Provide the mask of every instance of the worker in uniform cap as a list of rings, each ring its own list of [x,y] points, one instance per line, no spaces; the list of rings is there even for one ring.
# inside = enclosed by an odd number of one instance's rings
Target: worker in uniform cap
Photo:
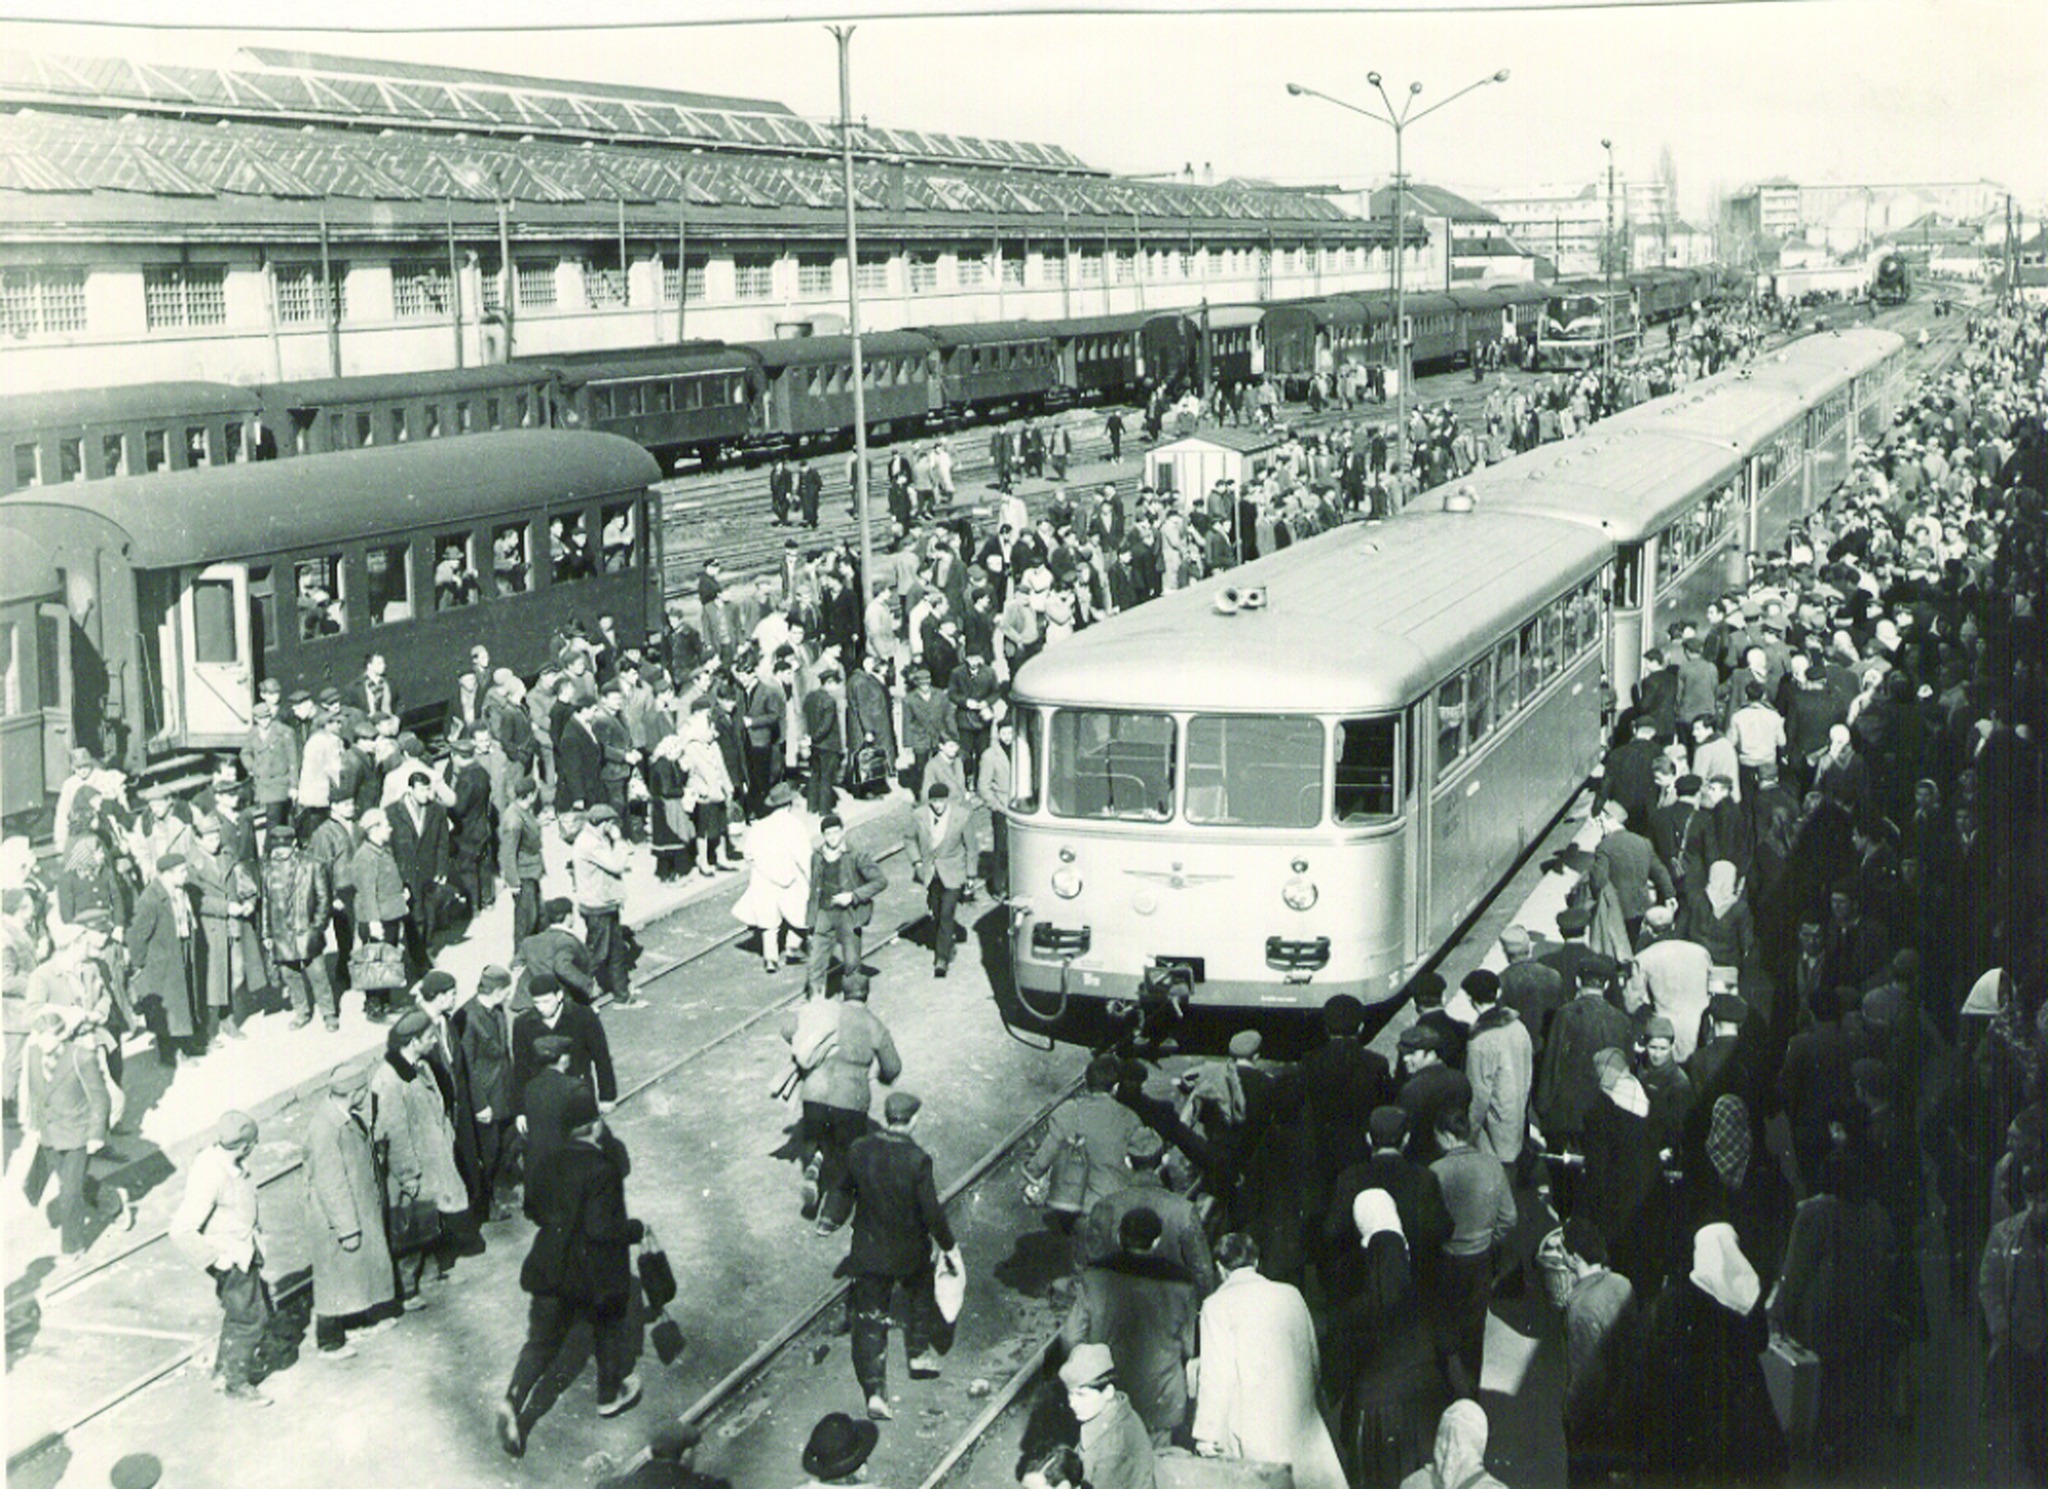
[[[1071,1351],[1058,1372],[1069,1406],[1080,1427],[1080,1450],[1089,1489],[1154,1489],[1155,1472],[1153,1444],[1142,1420],[1118,1384],[1113,1358],[1107,1345],[1083,1342]]]
[[[955,1237],[938,1198],[930,1155],[915,1141],[912,1130],[922,1104],[916,1096],[898,1090],[885,1099],[883,1130],[855,1141],[849,1152],[835,1208],[841,1214],[852,1205],[852,1239],[849,1253],[838,1270],[851,1281],[849,1297],[854,1368],[871,1419],[886,1420],[895,1416],[886,1394],[886,1351],[892,1314],[901,1317],[912,1378],[935,1378],[940,1368],[935,1346],[941,1325],[933,1289],[933,1249],[952,1255],[956,1266]]]

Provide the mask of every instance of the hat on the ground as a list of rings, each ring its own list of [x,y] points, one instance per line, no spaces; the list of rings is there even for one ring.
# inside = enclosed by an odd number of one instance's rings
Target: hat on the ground
[[[162,1480],[162,1464],[153,1454],[139,1452],[129,1454],[118,1460],[111,1469],[109,1482],[112,1489],[154,1489]]]
[[[571,1132],[596,1122],[601,1114],[596,1096],[586,1084],[578,1082],[575,1088],[565,1097],[561,1118],[563,1132]]]
[[[898,1091],[889,1094],[884,1103],[885,1121],[893,1125],[904,1125],[917,1115],[922,1105],[921,1099],[911,1093]]]
[[[879,1427],[872,1421],[855,1419],[842,1412],[833,1412],[821,1418],[813,1428],[802,1455],[802,1469],[816,1479],[830,1481],[851,1477],[871,1455],[879,1439]]]
[[[1069,1389],[1100,1385],[1114,1379],[1115,1373],[1114,1361],[1108,1346],[1098,1343],[1083,1343],[1074,1348],[1060,1368],[1059,1375],[1062,1384]]]
[[[1257,1056],[1262,1046],[1262,1036],[1257,1030],[1243,1030],[1232,1036],[1228,1046],[1228,1051],[1231,1056],[1241,1059],[1249,1059]]]

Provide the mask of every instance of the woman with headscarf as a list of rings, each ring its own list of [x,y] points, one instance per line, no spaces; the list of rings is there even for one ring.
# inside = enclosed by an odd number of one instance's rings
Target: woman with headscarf
[[[1709,866],[1706,884],[1688,893],[1678,929],[1681,936],[1706,948],[1714,965],[1740,968],[1746,964],[1755,947],[1755,932],[1749,904],[1735,864],[1727,859],[1716,859]]]
[[[1869,1162],[1852,1146],[1837,1149],[1823,1166],[1814,1194],[1800,1204],[1792,1220],[1781,1284],[1770,1302],[1769,1315],[1788,1338],[1820,1357],[1820,1380],[1814,1440],[1816,1453],[1826,1466],[1834,1466],[1881,1415],[1888,1358],[1887,1319],[1899,1302],[1882,1283],[1894,1273],[1896,1235],[1873,1182]]]
[[[125,890],[101,836],[95,831],[83,831],[72,834],[57,883],[57,907],[59,920],[73,926],[94,913],[105,915],[111,924],[124,925],[129,915]]]
[[[1327,1378],[1335,1395],[1339,1418],[1339,1445],[1353,1489],[1394,1489],[1404,1477],[1429,1461],[1432,1433],[1449,1396],[1434,1345],[1427,1309],[1415,1283],[1406,1239],[1394,1200],[1384,1188],[1362,1190],[1352,1204],[1353,1219],[1362,1242],[1363,1257],[1357,1273],[1358,1289],[1331,1320]]]
[[[1658,1151],[1652,1131],[1650,1098],[1621,1050],[1609,1047],[1594,1054],[1593,1061],[1601,1093],[1588,1112],[1580,1144],[1585,1156],[1585,1178],[1571,1213],[1591,1219],[1609,1239],[1614,1266],[1644,1295],[1655,1285],[1657,1252],[1643,1209],[1659,1180]]]
[[[1458,1400],[1444,1411],[1438,1424],[1431,1461],[1402,1479],[1399,1489],[1505,1489],[1505,1485],[1485,1468],[1484,1458],[1489,1428],[1484,1410],[1475,1400]]]
[[[690,777],[683,763],[684,742],[679,731],[663,734],[653,745],[650,763],[651,835],[658,880],[674,882],[688,875],[690,851],[695,834],[689,791]]]
[[[785,951],[793,964],[808,927],[811,861],[815,846],[812,823],[801,796],[784,780],[770,789],[764,803],[768,813],[755,823],[747,835],[746,856],[752,866],[747,885],[733,908],[734,917],[760,930],[764,972],[772,975],[780,969]],[[707,860],[714,840],[705,837]]]
[[[1758,1489],[1783,1483],[1787,1465],[1786,1446],[1759,1361],[1769,1337],[1758,1275],[1742,1253],[1731,1225],[1715,1222],[1696,1232],[1690,1274],[1673,1277],[1650,1312],[1642,1408],[1648,1484],[1670,1486],[1712,1484],[1718,1489]]]
[[[736,869],[730,835],[730,818],[735,792],[728,758],[721,745],[711,702],[702,698],[693,706],[679,733],[682,745],[678,761],[689,777],[687,794],[698,851],[698,873],[705,877]],[[720,845],[726,846],[725,862],[717,862]]]
[[[1787,1218],[1793,1203],[1789,1185],[1768,1154],[1757,1157],[1755,1128],[1748,1108],[1742,1097],[1726,1092],[1715,1099],[1697,1149],[1687,1154],[1682,1164],[1690,1194],[1688,1234],[1709,1223],[1722,1220],[1734,1226],[1740,1248],[1758,1272],[1766,1291],[1778,1276],[1787,1241]]]

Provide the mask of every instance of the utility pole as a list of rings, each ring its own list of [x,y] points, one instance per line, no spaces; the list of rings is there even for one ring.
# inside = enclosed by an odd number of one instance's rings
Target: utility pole
[[[868,464],[858,274],[858,248],[853,166],[849,47],[853,26],[828,27],[837,42],[841,114],[842,158],[855,458],[855,501],[859,528],[862,611],[864,619],[873,601],[873,562]]]
[[[1611,384],[1614,371],[1613,285],[1614,265],[1614,173],[1612,139],[1603,138],[1601,144],[1607,155],[1606,226],[1603,240],[1602,263],[1605,283],[1602,304],[1603,346],[1603,377]]]

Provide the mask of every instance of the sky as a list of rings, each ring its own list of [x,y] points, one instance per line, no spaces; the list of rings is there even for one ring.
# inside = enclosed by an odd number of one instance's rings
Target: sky
[[[1115,7],[1084,0],[978,11],[936,0],[751,0],[615,0],[584,8],[618,29],[562,28],[560,0],[495,0],[488,6],[350,0],[354,31],[255,30],[281,10],[271,0],[0,0],[0,46],[227,64],[238,46],[265,45],[774,99],[811,118],[837,115],[836,50],[823,22],[853,19],[853,112],[878,123],[1062,144],[1098,168],[1137,174],[1196,170],[1358,190],[1392,175],[1392,131],[1318,100],[1288,96],[1289,81],[1378,109],[1367,74],[1377,68],[1396,99],[1419,81],[1418,110],[1503,67],[1510,81],[1480,88],[1405,132],[1409,174],[1473,194],[1542,183],[1591,181],[1604,169],[1603,136],[1624,176],[1649,178],[1668,148],[1683,212],[1700,216],[1718,193],[1762,177],[1850,183],[1997,180],[2034,215],[2048,205],[2048,98],[2038,60],[2048,53],[2048,3],[2038,0],[1697,0],[1683,5],[1601,0],[1533,9],[1527,0],[1393,0],[1379,11],[1300,0],[1289,8],[1131,0]],[[445,26],[483,26],[503,29],[420,32],[423,16]],[[109,25],[34,24],[55,17]],[[152,27],[118,24],[145,13]]]

